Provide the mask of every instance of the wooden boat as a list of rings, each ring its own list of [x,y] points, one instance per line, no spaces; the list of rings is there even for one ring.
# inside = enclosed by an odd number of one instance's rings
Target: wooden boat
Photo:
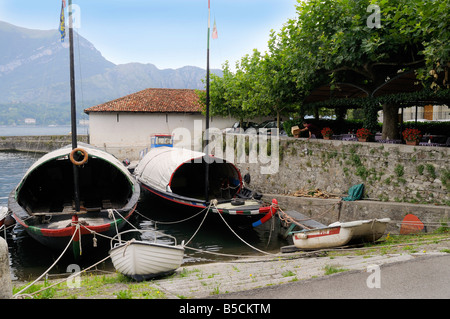
[[[113,246],[114,238],[111,242],[111,249],[109,252],[110,257],[116,270],[124,275],[132,278],[137,281],[141,281],[170,274],[174,272],[183,263],[184,250],[183,244],[177,245],[174,237],[165,234],[175,240],[173,245],[156,242],[156,235],[153,242],[133,239],[126,241],[119,240],[119,242]],[[142,230],[130,230],[127,232],[134,231],[138,231],[142,232]],[[126,231],[118,235],[120,238]]]
[[[346,222],[337,222],[330,225],[312,229],[308,229],[300,231],[292,232],[293,243],[296,248],[308,250],[309,249],[322,249],[343,246],[350,243],[363,242],[373,242],[379,239],[384,233],[388,223],[390,222],[390,218],[384,218],[382,219],[375,219]]]
[[[134,170],[134,174],[140,184],[141,188],[155,195],[169,203],[175,203],[185,208],[193,208],[197,211],[207,208],[213,199],[215,203],[210,211],[229,216],[241,216],[241,223],[251,223],[255,227],[263,223],[275,214],[278,208],[276,200],[270,205],[262,205],[261,196],[244,187],[240,172],[233,164],[204,153],[173,147],[158,147],[150,150],[138,164]],[[209,165],[208,184],[208,191],[205,193],[205,165]]]
[[[135,210],[140,194],[140,188],[138,184],[123,164],[110,154],[86,144],[77,142],[75,82],[73,38],[72,1],[69,0],[69,41],[71,121],[72,144],[45,155],[31,166],[15,189],[11,193],[8,200],[8,206],[15,220],[24,227],[30,236],[47,246],[60,250],[68,248],[71,240],[75,259],[81,256],[82,244],[87,248],[88,242],[92,248],[96,244],[91,240],[85,240],[99,234],[113,237]],[[64,11],[65,1],[63,1],[60,19],[60,28],[62,39],[65,35],[65,26]]]
[[[92,240],[87,239],[97,233],[111,237],[117,234],[117,230],[123,226],[136,208],[140,193],[139,184],[120,161],[112,155],[87,144],[79,143],[83,154],[83,165],[78,167],[80,209],[76,210],[74,196],[74,179],[72,158],[77,156],[70,145],[46,154],[30,167],[14,190],[10,193],[8,205],[16,222],[23,226],[29,235],[46,246],[61,250],[65,248],[74,235],[73,246],[75,254],[79,256],[81,247],[79,243],[92,246]]]

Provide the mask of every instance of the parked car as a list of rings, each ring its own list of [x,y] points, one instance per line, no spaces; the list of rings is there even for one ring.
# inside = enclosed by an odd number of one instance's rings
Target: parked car
[[[259,134],[262,131],[258,129],[264,129],[268,130],[265,132],[269,135],[271,135],[272,131],[271,129],[276,129],[277,127],[277,121],[275,120],[268,120],[259,124],[257,128]],[[286,135],[286,134],[283,128],[283,123],[284,122],[280,121],[279,135]]]
[[[241,129],[240,122],[236,122],[233,124],[231,128],[227,128],[222,131],[225,133],[243,133],[249,128],[253,128],[257,129],[258,125],[257,123],[248,121],[249,122],[243,122],[242,128]]]

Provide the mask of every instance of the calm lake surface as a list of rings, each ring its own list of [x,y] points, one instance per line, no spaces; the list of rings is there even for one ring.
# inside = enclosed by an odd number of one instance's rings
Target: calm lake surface
[[[36,125],[26,125],[8,126],[0,125],[0,136],[28,136],[51,135],[66,135],[70,134],[71,130],[71,126],[69,125],[42,126]],[[84,126],[77,126],[77,134],[82,135],[88,135],[88,126],[82,125]]]
[[[200,263],[216,260],[226,260],[235,259],[234,255],[259,255],[262,254],[249,245],[266,252],[276,253],[288,243],[278,237],[278,229],[276,223],[270,221],[263,225],[256,228],[243,228],[230,225],[233,231],[218,217],[212,214],[206,218],[206,222],[202,224],[203,214],[184,222],[179,222],[184,219],[179,210],[175,211],[171,208],[147,196],[142,196],[138,206],[138,211],[130,220],[133,226],[128,226],[122,230],[135,228],[153,230],[157,228],[159,232],[176,237],[178,243],[184,240],[186,242],[195,234],[194,239],[186,246],[201,250],[202,252],[186,249],[185,256],[185,264]],[[46,271],[55,261],[61,253],[50,250],[33,239],[22,229],[17,226],[8,228],[7,237],[11,271],[13,280],[31,280],[36,278]],[[26,171],[42,154],[19,152],[0,152],[0,206],[7,206],[8,197],[13,188],[17,185]],[[68,266],[75,263],[82,269],[89,267],[108,256],[109,243],[105,243],[83,257],[82,260],[76,262],[70,257],[63,257],[49,273],[51,275],[65,273]],[[96,267],[97,269],[115,271],[109,259]],[[168,239],[160,237],[160,242]],[[162,222],[177,222],[168,224]],[[0,236],[4,236],[3,229]],[[201,224],[201,229],[196,232]]]

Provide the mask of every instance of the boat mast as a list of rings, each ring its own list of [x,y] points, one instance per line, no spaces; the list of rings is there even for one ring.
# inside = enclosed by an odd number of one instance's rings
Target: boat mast
[[[207,59],[206,82],[206,104],[205,139],[205,201],[208,202],[209,200],[209,168],[208,157],[209,153],[208,149],[209,135],[208,131],[209,129],[209,103],[210,105],[209,86],[210,74],[209,67],[209,57],[210,35],[210,0],[208,0],[208,20],[207,43]]]
[[[73,29],[72,6],[72,0],[69,0],[68,12],[69,18],[69,40],[70,62],[70,85],[71,107],[71,123],[72,145],[72,149],[77,148],[77,139],[76,116],[76,106],[75,83],[74,61],[73,44]],[[78,171],[78,167],[73,163],[74,187],[74,193],[75,211],[79,212],[80,209]]]

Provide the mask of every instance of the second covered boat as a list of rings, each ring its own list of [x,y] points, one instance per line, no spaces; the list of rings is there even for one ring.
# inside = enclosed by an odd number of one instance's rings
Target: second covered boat
[[[243,224],[251,224],[255,227],[263,223],[275,214],[278,209],[276,199],[269,205],[264,205],[255,193],[244,187],[240,172],[233,164],[211,155],[207,156],[203,153],[181,148],[161,147],[150,150],[136,167],[134,173],[142,188],[169,202],[178,204],[185,208],[205,209],[211,204],[211,211],[230,217],[240,216],[238,223]],[[208,185],[206,185],[206,165],[208,165]]]

